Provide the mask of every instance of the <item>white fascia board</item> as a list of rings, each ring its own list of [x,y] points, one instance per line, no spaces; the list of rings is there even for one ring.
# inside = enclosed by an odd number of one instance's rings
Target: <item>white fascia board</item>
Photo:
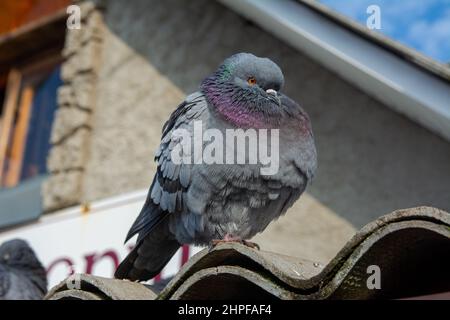
[[[219,0],[225,5],[253,21],[267,31],[308,55],[349,82],[390,107],[419,123],[450,141],[450,84],[431,74],[427,71],[407,61],[367,39],[363,38],[298,2],[291,0]]]

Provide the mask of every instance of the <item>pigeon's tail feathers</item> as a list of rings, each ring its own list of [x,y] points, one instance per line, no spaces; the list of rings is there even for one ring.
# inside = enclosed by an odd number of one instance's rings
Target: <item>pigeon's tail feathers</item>
[[[129,240],[135,235],[138,234],[138,238],[137,241],[138,243],[149,233],[158,225],[159,225],[166,216],[156,205],[152,204],[151,206],[145,206],[138,217],[133,224],[128,233],[125,240],[125,244]],[[150,215],[148,211],[152,211],[157,214]]]
[[[128,232],[127,237],[126,235],[125,243],[135,235],[139,234],[137,242],[139,242],[157,225],[166,217],[166,213],[160,209],[160,207],[154,203],[151,197],[152,192],[157,178],[156,179],[156,175],[150,187],[145,203],[141,211]]]
[[[120,279],[128,279],[132,281],[142,281],[151,279],[160,273],[160,272],[180,247],[180,243],[174,239],[170,237],[165,223],[161,223],[154,229],[145,236],[128,255],[117,268],[114,277]]]
[[[180,247],[180,244],[176,241],[172,240],[168,240],[157,245],[153,244],[148,245],[145,239],[141,244],[134,248],[118,267],[114,275],[115,278],[120,279],[127,279],[133,281],[144,281],[152,279],[161,272],[161,271]],[[153,247],[151,251],[150,251],[142,252],[145,256],[141,254],[142,248],[147,245]]]

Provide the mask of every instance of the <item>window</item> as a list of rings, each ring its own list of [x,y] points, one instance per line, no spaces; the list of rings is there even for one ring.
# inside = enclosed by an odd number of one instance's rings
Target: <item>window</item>
[[[56,92],[61,83],[59,74],[62,50],[66,33],[66,7],[73,2],[69,0],[26,0],[12,1],[0,1],[0,229],[36,219],[42,214],[42,186],[46,178],[46,159],[48,155],[50,135],[56,104]]]
[[[50,135],[54,114],[57,104],[56,99],[57,89],[61,85],[60,72],[60,60],[57,54],[28,64],[23,67],[12,69],[9,73],[4,92],[3,106],[0,119],[0,187],[13,187],[22,181],[46,173],[46,160],[50,146]]]

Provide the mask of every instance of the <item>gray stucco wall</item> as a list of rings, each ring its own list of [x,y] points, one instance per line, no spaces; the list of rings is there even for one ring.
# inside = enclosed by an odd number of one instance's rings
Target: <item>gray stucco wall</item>
[[[309,189],[309,194],[324,206],[359,226],[380,215],[399,208],[427,205],[450,210],[450,144],[381,104],[347,83],[315,62],[214,1],[201,0],[193,1],[170,0],[166,1],[135,0],[126,3],[119,0],[103,1],[105,26],[102,31],[102,45],[96,67],[98,73],[89,122],[88,152],[82,168],[78,202],[86,202],[149,186],[154,172],[153,153],[159,141],[162,124],[185,95],[196,90],[200,81],[217,67],[224,58],[234,53],[244,51],[271,58],[281,66],[286,78],[285,92],[303,105],[311,116],[319,154],[319,167],[316,179]],[[45,197],[51,197],[51,189]],[[53,208],[59,207],[54,200]]]

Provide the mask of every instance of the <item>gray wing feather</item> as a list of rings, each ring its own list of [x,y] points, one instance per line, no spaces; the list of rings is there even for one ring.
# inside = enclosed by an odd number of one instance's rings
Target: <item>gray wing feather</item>
[[[198,93],[194,93],[186,98],[184,102],[178,106],[164,126],[162,132],[161,144],[155,154],[155,160],[158,164],[156,173],[153,181],[148,193],[146,201],[138,217],[131,228],[126,238],[126,241],[139,232],[138,243],[150,232],[169,214],[179,211],[183,211],[185,206],[183,194],[189,186],[191,179],[191,166],[188,164],[176,164],[172,162],[171,156],[171,152],[176,145],[180,142],[173,138],[172,132],[179,128],[190,128],[190,121],[201,116],[207,106],[202,94]]]

